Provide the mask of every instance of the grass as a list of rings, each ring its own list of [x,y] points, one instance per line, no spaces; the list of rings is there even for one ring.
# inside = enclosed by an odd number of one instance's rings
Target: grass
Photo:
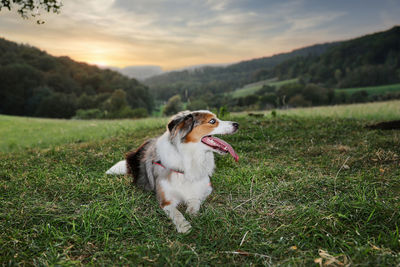
[[[377,107],[376,113],[381,113],[380,106],[372,105],[362,109],[370,115],[342,116],[322,108],[324,116],[310,116],[293,111],[273,117],[254,118],[241,115],[235,117],[242,127],[238,133],[224,138],[234,146],[241,158],[238,164],[228,157],[217,156],[217,169],[212,179],[214,191],[204,204],[198,217],[189,219],[194,229],[187,235],[176,234],[172,224],[158,207],[154,195],[131,186],[129,177],[104,175],[104,171],[122,157],[124,153],[147,139],[163,132],[165,128],[157,123],[150,123],[133,131],[121,131],[110,137],[92,139],[79,143],[58,141],[47,148],[33,148],[0,153],[0,263],[7,265],[155,265],[163,266],[256,265],[312,266],[319,262],[325,264],[332,260],[357,266],[395,266],[400,264],[400,156],[400,131],[373,131],[365,129],[364,125],[376,120],[390,119],[381,114],[372,117],[372,109]],[[396,102],[388,102],[386,114],[399,114],[399,109],[392,110]],[[43,128],[44,135],[49,128]]]
[[[254,94],[264,86],[262,85],[267,85],[274,86],[278,88],[283,85],[297,82],[298,79],[292,79],[281,81],[276,81],[276,79],[268,79],[270,80],[265,80],[254,83],[248,84],[239,89],[236,90],[231,93],[233,98],[237,98],[242,97],[249,95]],[[394,84],[390,85],[374,86],[355,88],[335,89],[335,94],[346,93],[344,94],[350,95],[356,92],[363,91],[368,92],[369,97],[377,95],[382,95],[386,93],[393,92],[400,92],[400,84]]]
[[[78,143],[106,138],[125,133],[145,129],[154,126],[160,127],[166,124],[166,119],[157,119],[153,118],[137,120],[93,120],[89,121],[79,120],[66,120],[42,119],[23,117],[0,115],[0,151],[9,152],[29,148],[41,148],[68,143]]]
[[[400,92],[400,83],[398,84],[387,85],[379,86],[373,86],[356,88],[336,89],[335,88],[335,93],[337,94],[344,93],[350,95],[356,92],[363,91],[367,91],[369,96],[380,95],[391,92]]]
[[[297,82],[297,79],[292,79],[281,81],[276,81],[276,79],[268,79],[270,80],[266,80],[246,85],[243,87],[232,92],[232,97],[235,98],[243,97],[249,95],[254,94],[259,90],[265,85],[273,86],[277,88],[278,88],[283,85]]]
[[[293,115],[304,117],[330,117],[337,118],[360,119],[366,119],[374,121],[383,120],[400,120],[400,100],[392,100],[394,101],[377,102],[361,104],[353,104],[333,106],[314,107],[283,110],[278,111],[280,114]]]

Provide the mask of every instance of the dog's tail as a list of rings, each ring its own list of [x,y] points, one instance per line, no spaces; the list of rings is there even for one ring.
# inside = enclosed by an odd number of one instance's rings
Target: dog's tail
[[[124,161],[120,161],[111,167],[106,173],[106,174],[115,175],[126,174],[128,173],[127,164],[126,160],[122,160]]]

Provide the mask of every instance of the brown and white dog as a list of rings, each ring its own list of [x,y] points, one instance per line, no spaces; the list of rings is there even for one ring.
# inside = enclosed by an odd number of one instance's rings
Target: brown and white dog
[[[184,233],[190,231],[191,225],[177,209],[177,204],[184,203],[187,207],[186,212],[192,215],[197,214],[201,204],[212,191],[210,179],[215,167],[213,151],[222,154],[231,154],[237,162],[238,156],[229,144],[213,135],[218,134],[234,134],[238,129],[239,125],[235,122],[219,120],[213,113],[205,110],[198,111],[184,111],[173,116],[167,126],[167,131],[161,136],[155,139],[151,139],[142,144],[136,151],[127,153],[126,160],[118,162],[105,173],[110,174],[131,174],[135,183],[147,190],[155,191],[161,207],[174,223],[178,232]]]

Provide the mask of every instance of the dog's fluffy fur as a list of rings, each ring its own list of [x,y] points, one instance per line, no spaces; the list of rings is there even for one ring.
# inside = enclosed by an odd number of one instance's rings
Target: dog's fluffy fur
[[[120,161],[107,171],[107,174],[131,174],[135,183],[147,190],[155,191],[161,207],[171,219],[175,225],[178,232],[184,233],[190,230],[190,224],[178,210],[177,205],[183,202],[187,207],[186,212],[193,215],[197,214],[201,204],[212,191],[210,179],[215,167],[213,151],[224,155],[230,153],[237,160],[237,156],[230,145],[211,135],[218,134],[232,134],[238,130],[238,124],[234,122],[218,120],[213,113],[204,110],[191,112],[187,111],[179,113],[173,117],[168,124],[166,133],[156,139],[151,139],[142,144],[136,151],[127,153],[125,161]]]

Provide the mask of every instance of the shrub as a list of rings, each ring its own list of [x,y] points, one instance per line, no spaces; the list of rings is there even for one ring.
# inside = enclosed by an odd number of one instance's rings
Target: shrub
[[[222,108],[221,106],[217,115],[218,117],[223,118],[229,117],[230,113],[227,108],[226,106],[222,106]]]
[[[135,118],[143,118],[148,117],[148,113],[147,109],[143,108],[137,108],[132,110],[132,117]]]
[[[169,99],[163,111],[164,115],[171,115],[176,113],[182,110],[183,108],[180,95],[175,95]]]
[[[288,100],[288,104],[289,106],[298,107],[302,107],[311,106],[311,102],[306,100],[305,99],[302,94],[296,94],[295,96],[291,97],[289,101]]]
[[[256,94],[261,95],[272,93],[274,93],[276,90],[277,89],[273,86],[267,85],[263,85],[262,88],[257,91]]]
[[[350,97],[349,99],[350,103],[360,103],[367,102],[368,100],[368,92],[364,90],[360,91],[358,91],[353,93]]]
[[[199,99],[200,100],[195,100],[190,102],[187,106],[187,109],[190,110],[198,110],[207,109],[208,107],[207,103],[203,100]]]
[[[75,116],[72,118],[77,119],[99,119],[104,118],[105,115],[104,112],[99,109],[86,109],[88,110],[79,109],[78,111],[77,109]]]
[[[277,101],[277,97],[275,93],[269,93],[264,95],[259,98],[259,103],[261,108],[264,108],[268,106],[271,107],[276,107]]]

